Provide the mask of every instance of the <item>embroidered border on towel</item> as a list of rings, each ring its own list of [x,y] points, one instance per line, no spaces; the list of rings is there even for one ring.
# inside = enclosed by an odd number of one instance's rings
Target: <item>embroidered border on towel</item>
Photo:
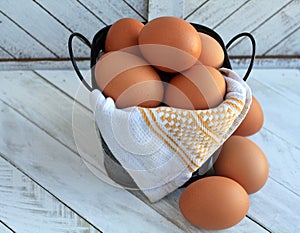
[[[195,172],[193,171],[198,170],[191,167],[190,163],[185,160],[179,152],[178,154],[178,150],[169,143],[164,136],[159,133],[159,132],[155,130],[147,116],[145,109],[139,107],[138,109],[140,112],[143,118],[147,125],[152,131],[158,137],[171,149],[172,149],[184,163],[189,170],[191,172]],[[171,140],[175,146],[179,146],[172,140]],[[155,119],[154,122],[156,122]],[[196,166],[198,166],[197,164]]]

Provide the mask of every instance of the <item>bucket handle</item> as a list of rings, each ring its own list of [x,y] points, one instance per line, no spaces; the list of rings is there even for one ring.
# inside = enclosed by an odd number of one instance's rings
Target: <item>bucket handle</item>
[[[89,91],[92,91],[93,89],[86,81],[80,71],[78,67],[74,56],[73,49],[73,41],[74,37],[78,38],[86,45],[91,49],[91,44],[87,38],[81,34],[77,32],[73,32],[69,37],[68,43],[68,47],[70,58],[71,61],[74,69],[80,80]],[[238,39],[242,37],[247,37],[250,39],[252,46],[252,52],[250,62],[246,72],[243,78],[245,82],[248,78],[253,67],[255,57],[256,47],[256,43],[254,38],[253,35],[247,32],[243,32],[243,33],[238,34],[231,39],[226,45],[226,47],[227,51],[229,47]]]
[[[81,34],[77,32],[73,32],[69,37],[68,43],[68,47],[70,59],[72,63],[74,69],[80,80],[89,91],[92,91],[93,89],[86,81],[80,71],[78,67],[74,56],[73,49],[73,41],[74,37],[76,37],[80,39],[80,41],[81,41],[90,48],[91,48],[91,44],[88,39]]]
[[[226,45],[226,49],[227,49],[238,39],[242,37],[248,37],[250,39],[252,46],[252,52],[250,62],[246,72],[243,78],[244,81],[246,81],[253,67],[255,57],[256,49],[256,43],[254,38],[252,34],[247,32],[243,32],[243,33],[238,34],[231,39]]]

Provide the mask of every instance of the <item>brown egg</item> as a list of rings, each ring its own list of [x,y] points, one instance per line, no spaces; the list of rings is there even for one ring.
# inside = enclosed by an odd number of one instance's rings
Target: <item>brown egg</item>
[[[217,176],[211,176],[199,180],[189,185],[183,192],[180,197],[179,204],[180,209],[184,217],[195,226],[210,230],[221,230],[235,225],[243,219],[248,211],[249,207],[249,198],[245,190],[236,182],[229,178]]]
[[[228,177],[238,182],[249,194],[254,193],[261,189],[267,181],[269,170],[268,162],[262,150],[253,142],[247,138],[240,136],[231,136],[223,145],[221,152],[217,160],[214,165],[215,172],[217,175],[224,176]]]
[[[122,18],[114,23],[112,25],[108,31],[105,42],[105,50],[106,52],[119,50],[124,48],[138,45],[138,36],[141,30],[144,26],[144,24],[137,20],[132,18]],[[138,49],[138,47],[135,48]]]
[[[248,136],[252,135],[256,133],[262,128],[264,120],[264,116],[263,111],[261,106],[257,100],[253,95],[252,98],[252,102],[250,106],[250,108],[246,116],[242,122],[233,134],[243,136]]]
[[[184,109],[205,109],[212,108],[218,106],[222,102],[226,92],[226,83],[224,78],[220,72],[216,68],[209,67],[198,63],[191,68],[179,74],[172,78],[167,87],[165,94],[164,103],[169,106]]]
[[[123,108],[132,106],[151,107],[156,107],[161,103],[163,96],[163,86],[158,74],[156,72],[146,61],[135,55],[121,51],[114,51],[108,53],[96,63],[95,70],[95,80],[97,85],[106,97],[111,97],[119,108]]]
[[[220,44],[212,37],[204,33],[199,33],[201,40],[202,46],[202,50],[200,55],[199,60],[202,64],[216,68],[220,68],[223,64],[224,60],[224,52]]]
[[[138,40],[139,42],[141,52],[148,61],[159,69],[168,72],[184,71],[194,65],[201,53],[201,41],[198,33],[194,27],[189,23],[183,19],[166,16],[157,18],[147,23],[140,32]]]

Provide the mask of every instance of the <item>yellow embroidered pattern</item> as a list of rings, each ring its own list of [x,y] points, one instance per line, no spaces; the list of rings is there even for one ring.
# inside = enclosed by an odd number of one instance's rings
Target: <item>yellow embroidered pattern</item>
[[[218,107],[206,110],[185,110],[168,107],[148,108],[138,108],[144,120],[153,133],[155,133],[184,163],[191,172],[196,171],[202,164],[221,144],[224,136],[233,124],[235,119],[242,111],[244,104],[239,98],[228,98],[220,105]]]

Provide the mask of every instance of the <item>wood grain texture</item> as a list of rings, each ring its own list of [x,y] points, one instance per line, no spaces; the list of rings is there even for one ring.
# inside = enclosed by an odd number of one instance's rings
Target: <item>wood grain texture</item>
[[[266,112],[265,117],[264,127],[272,131],[276,135],[282,137],[286,141],[294,145],[298,145],[298,147],[300,143],[299,134],[300,124],[298,119],[300,119],[300,112],[297,110],[300,109],[300,105],[297,99],[292,98],[294,95],[292,90],[296,88],[298,89],[297,91],[299,94],[299,75],[290,77],[286,82],[295,86],[290,88],[284,88],[283,79],[277,79],[276,85],[272,85],[266,81],[261,81],[265,79],[263,73],[262,73],[255,78],[249,80],[254,94],[257,95],[260,100],[262,107]],[[276,75],[271,76],[275,79]],[[277,104],[270,104],[270,102],[275,103]],[[254,71],[252,75],[255,75]],[[279,111],[280,108],[283,111]]]
[[[281,41],[273,47],[266,51],[265,54],[269,56],[281,54],[285,55],[287,54],[293,56],[300,56],[300,46],[299,42],[300,34],[300,26],[299,28],[295,30],[296,31],[286,37]]]
[[[56,232],[72,232],[81,233],[85,232],[98,233],[101,232],[87,222],[69,208],[59,201],[40,186],[32,181],[31,179],[22,173],[6,161],[0,156],[0,219],[10,226],[14,231],[27,233],[38,232],[47,232],[51,233]],[[7,231],[2,231],[0,226],[0,233]]]
[[[0,222],[0,232],[3,233],[15,233],[11,230],[6,226]]]
[[[197,0],[199,1],[191,0],[184,0],[184,18],[186,19],[192,14],[200,7],[208,2],[208,0]]]
[[[14,56],[11,54],[10,54],[2,48],[0,46],[0,59],[14,59]]]
[[[259,57],[261,58],[256,57],[254,61],[254,68],[257,69],[299,69],[300,67],[300,59],[295,57],[288,57],[284,58],[272,57],[265,58]],[[242,68],[246,70],[249,66],[250,60],[249,58],[232,58],[231,60],[231,64],[234,69],[240,69]]]
[[[26,70],[43,69],[50,70],[48,69],[60,70],[73,69],[73,67],[71,61],[67,60],[62,60],[64,61],[58,60],[49,60],[45,59],[47,60],[27,60],[23,61],[17,60],[8,60],[0,62],[0,70],[4,70],[2,71],[9,70]],[[88,60],[84,60],[80,61],[77,61],[77,64],[80,69],[89,69],[90,65],[90,61]]]
[[[148,19],[149,21],[155,18],[163,16],[174,16],[179,18],[183,18],[184,10],[184,0],[166,0],[162,1],[158,0],[149,0],[148,13]]]
[[[5,132],[5,137],[1,136],[0,143],[1,152],[4,157],[27,174],[34,180],[44,187],[56,197],[75,210],[104,232],[182,232],[178,227],[167,221],[160,215],[142,202],[126,191],[108,184],[102,181],[91,173],[79,157],[35,125],[30,122],[1,101],[0,108],[2,113],[0,116],[0,132]]]
[[[250,32],[255,36],[257,43],[257,55],[263,55],[274,46],[276,46],[285,38],[291,34],[299,27],[300,17],[300,11],[298,10],[300,5],[300,0],[293,0],[287,5],[274,15],[267,21],[259,27]],[[231,49],[233,54],[242,55],[249,54],[247,50],[243,49],[244,43],[241,42]]]
[[[258,220],[259,215],[259,221],[264,222],[268,222],[268,225],[266,226],[270,232],[274,232],[279,233],[284,232],[288,233],[293,232],[299,232],[300,228],[299,222],[300,218],[299,212],[300,212],[300,200],[299,195],[294,193],[280,185],[276,181],[271,178],[270,177],[265,186],[262,190],[255,194],[250,197],[251,206],[248,214],[253,216],[253,219]],[[266,203],[262,206],[261,203]],[[266,212],[266,205],[268,208]]]
[[[6,0],[2,1],[1,9],[5,14],[9,16],[33,37],[37,40],[47,48],[57,57],[64,57],[68,54],[67,45],[67,40],[71,32],[65,27],[57,21],[37,4],[32,1],[22,0],[14,1]],[[88,56],[89,52],[85,51],[85,46],[81,43],[73,49],[78,56]],[[28,49],[23,48],[24,53],[30,54],[33,52],[30,48]],[[71,14],[73,12],[68,12]],[[16,3],[18,7],[16,7]]]
[[[73,99],[65,95],[37,75],[30,71],[24,72],[20,71],[20,72],[1,72],[1,77],[0,98],[17,109],[22,114],[39,126],[46,132],[67,147],[73,151],[77,151],[77,146],[75,143],[73,136],[74,132],[80,132],[80,135],[85,138],[95,138],[95,132],[81,129],[95,129],[95,123],[93,119],[93,114],[85,108],[79,108],[75,115],[73,114],[75,101]],[[98,152],[102,148],[97,148],[97,144],[93,144],[95,147],[90,148],[89,145],[82,144],[82,150],[89,151],[96,157]],[[27,88],[21,88],[18,92],[10,93],[8,91],[15,86],[25,87]],[[82,122],[80,124],[74,125],[71,119],[75,117]],[[13,73],[15,73],[17,78],[10,78]],[[34,90],[34,93],[28,92],[28,90]],[[47,108],[42,107],[46,102]],[[49,109],[56,109],[54,111],[49,112]],[[84,121],[84,119],[92,119],[88,121]],[[75,77],[72,77],[75,82]]]
[[[223,0],[209,0],[199,8],[191,15],[187,18],[185,19],[191,22],[202,24],[211,28],[215,27],[222,22],[231,14],[235,12],[240,7],[245,4],[245,1],[233,0],[229,1]],[[198,1],[193,1],[196,2]]]
[[[34,71],[52,84],[58,89],[62,91],[80,103],[87,108],[90,109],[89,96],[89,91],[85,88],[80,88],[81,85],[83,85],[77,76],[77,75],[74,71],[70,70],[64,70],[60,71],[54,70],[36,70]],[[86,80],[90,85],[91,77],[91,75],[90,70],[83,70],[81,71]]]
[[[78,1],[67,1],[53,0],[49,1],[45,0],[35,0],[39,5],[47,10],[52,15],[63,24],[72,31],[80,32],[82,34],[86,37],[91,41],[98,30],[99,30],[106,26],[94,15],[80,4]]]
[[[246,2],[237,10],[231,15],[221,22],[218,26],[213,28],[222,36],[225,41],[229,41],[233,36],[239,33],[246,31],[250,32],[253,30],[270,17],[274,14],[286,4],[291,0],[279,0],[274,2],[257,0],[253,0]],[[239,55],[238,53],[235,55]]]
[[[54,58],[55,56],[54,54],[34,39],[27,33],[19,27],[12,21],[0,12],[0,22],[1,20],[0,29],[0,35],[1,33],[0,42],[0,46],[2,47],[16,58],[30,58],[45,57]],[[0,56],[1,59],[7,58],[7,56]],[[1,12],[2,8],[1,6],[0,10]]]
[[[128,17],[135,18],[143,22],[143,18],[138,14],[130,7],[123,1],[115,0],[104,0],[97,2],[98,1],[86,0],[78,0],[83,4],[92,12],[97,16],[101,18],[104,23],[108,25],[113,23],[119,19],[121,18]]]
[[[123,0],[126,4],[133,8],[146,22],[148,18],[148,0]]]

